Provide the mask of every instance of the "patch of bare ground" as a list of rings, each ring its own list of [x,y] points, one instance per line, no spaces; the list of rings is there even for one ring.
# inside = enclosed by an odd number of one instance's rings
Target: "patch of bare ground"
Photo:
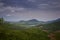
[[[60,33],[60,29],[59,31],[55,31],[55,32],[49,34],[48,36],[50,39],[51,40],[57,40],[56,37],[56,33]],[[59,39],[58,38],[58,40],[59,40]]]

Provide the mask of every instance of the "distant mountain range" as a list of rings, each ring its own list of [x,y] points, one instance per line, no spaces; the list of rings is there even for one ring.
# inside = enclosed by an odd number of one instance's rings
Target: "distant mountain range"
[[[36,19],[32,19],[32,20],[25,21],[23,20],[18,22],[22,24],[32,25],[36,25],[44,23],[43,21],[39,21]]]
[[[56,31],[60,30],[60,18],[58,18],[58,19],[46,22],[45,24],[39,25],[35,27],[41,27],[42,26],[44,30],[55,31]]]
[[[56,22],[60,22],[60,18],[58,18],[58,19],[50,21],[44,22],[45,21],[40,21],[36,19],[27,20],[27,21],[22,20],[18,22],[11,22],[13,23],[25,25],[35,25],[46,24],[51,24]]]
[[[41,26],[43,30],[54,31],[60,30],[60,18],[58,18],[58,19],[50,21],[45,22],[43,21],[39,21],[36,19],[27,20],[27,21],[22,20],[18,22],[13,23],[15,22],[10,22],[17,26],[17,28],[20,27],[26,27],[27,28],[32,27],[36,27],[41,28]]]
[[[45,22],[47,23],[47,24],[55,22],[60,22],[60,18],[58,18],[58,19],[50,21]]]

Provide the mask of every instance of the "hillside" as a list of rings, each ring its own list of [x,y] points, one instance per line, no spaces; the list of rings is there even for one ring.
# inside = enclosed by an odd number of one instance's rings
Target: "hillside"
[[[42,29],[45,30],[52,31],[56,31],[60,30],[60,19],[55,19],[57,20],[47,22],[44,24],[37,25],[36,27],[41,27],[42,25]]]
[[[60,35],[60,30],[59,32],[60,28],[60,21],[56,21],[46,24],[48,23],[44,24],[39,24],[38,26],[30,27],[29,25],[26,27],[22,27],[26,25],[21,24],[23,25],[20,24],[18,25],[14,24],[16,23],[13,24],[9,22],[5,22],[3,18],[0,18],[0,40],[59,40],[60,38],[59,39]],[[31,20],[30,21],[31,23]],[[35,22],[35,21],[34,20],[34,22]],[[36,22],[37,22],[37,21],[36,20]],[[30,28],[27,28],[28,27]]]
[[[0,19],[0,40],[49,40],[49,37],[47,35],[49,34],[45,32],[38,28],[33,27],[25,29],[12,24],[8,23],[7,23],[4,21]],[[16,28],[13,27],[17,26],[16,27]],[[19,29],[16,29],[17,28]]]

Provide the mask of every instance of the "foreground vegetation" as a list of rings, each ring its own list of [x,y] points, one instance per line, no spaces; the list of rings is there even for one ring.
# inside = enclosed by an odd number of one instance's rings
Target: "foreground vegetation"
[[[47,35],[50,35],[50,33],[45,31],[43,31],[43,29],[36,27],[27,28],[23,28],[19,26],[17,26],[13,24],[11,24],[7,22],[5,22],[3,18],[0,18],[0,40],[50,40],[51,38]],[[60,38],[60,33],[59,32],[57,33],[58,32],[54,33],[56,35],[54,35],[56,40],[59,40],[60,39],[59,36]],[[16,30],[16,28],[17,28],[17,29]]]

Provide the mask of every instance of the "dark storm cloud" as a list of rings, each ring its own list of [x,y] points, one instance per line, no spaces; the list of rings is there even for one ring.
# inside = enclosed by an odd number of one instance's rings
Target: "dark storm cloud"
[[[30,8],[35,9],[42,9],[55,10],[60,10],[60,0],[0,0],[0,2],[4,3],[5,6],[9,6],[18,7]]]
[[[2,1],[5,5],[6,6],[12,6],[16,7],[14,6],[20,7],[31,8],[33,8],[37,6],[31,2],[28,2],[28,0],[1,0],[1,3]]]
[[[48,20],[55,19],[55,18],[59,18],[60,16],[60,0],[0,0],[0,17],[2,17],[2,16],[8,20],[13,20],[18,19],[16,20],[21,19],[25,19],[23,20],[27,19],[31,19],[35,18],[42,20],[46,20],[44,19]],[[54,15],[54,16],[53,17],[53,15]],[[41,18],[42,19],[40,19],[40,18]]]

